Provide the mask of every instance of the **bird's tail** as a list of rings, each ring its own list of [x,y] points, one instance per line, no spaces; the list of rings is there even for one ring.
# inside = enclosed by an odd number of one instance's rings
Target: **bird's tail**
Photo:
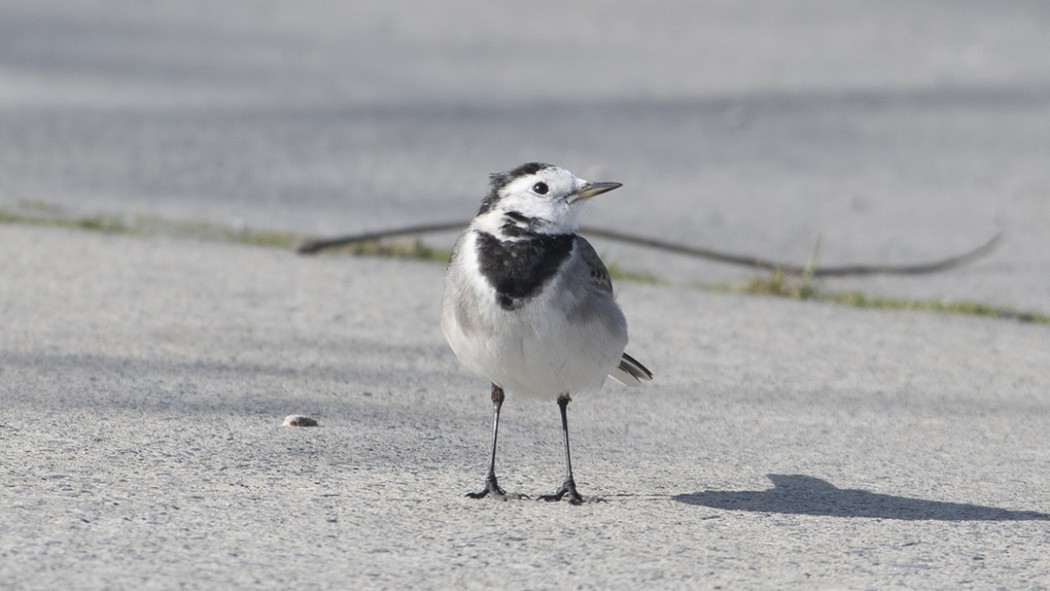
[[[652,372],[635,359],[626,353],[623,353],[621,360],[618,366],[609,376],[624,385],[629,386],[640,386],[643,381],[650,381],[654,378]]]

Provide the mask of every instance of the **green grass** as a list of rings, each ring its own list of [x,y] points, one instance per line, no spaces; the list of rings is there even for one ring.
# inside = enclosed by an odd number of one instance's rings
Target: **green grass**
[[[409,259],[447,263],[451,255],[451,251],[447,249],[440,249],[427,246],[419,237],[399,240],[368,240],[329,249],[333,252],[340,253],[350,256],[374,256]]]
[[[293,249],[304,241],[305,237],[289,232],[243,228],[210,222],[172,220],[148,216],[73,215],[58,206],[38,201],[23,201],[14,209],[0,208],[0,224],[9,224],[69,228],[103,233],[160,236],[201,239],[271,248]],[[798,277],[775,271],[769,274],[757,275],[740,283],[694,286],[703,290],[811,301],[859,308],[941,313],[994,318],[1050,325],[1050,315],[1033,311],[1024,311],[973,301],[952,301],[869,295],[859,291],[827,291],[818,286],[809,271]],[[335,253],[351,256],[375,256],[447,263],[451,251],[428,246],[419,237],[400,240],[370,240],[330,249]],[[652,274],[630,270],[614,261],[607,265],[610,275],[616,281],[663,285],[670,283]],[[811,269],[815,266],[820,244],[818,239],[807,267]]]
[[[1033,311],[1020,311],[1012,308],[965,300],[919,299],[869,295],[859,291],[826,291],[817,286],[809,276],[787,277],[781,272],[774,272],[768,275],[753,277],[737,284],[723,284],[702,286],[707,289],[724,292],[777,297],[799,300],[806,300],[860,308],[941,313],[995,318],[1050,325],[1050,315]]]
[[[58,214],[54,211],[27,209],[16,211],[0,208],[0,223],[11,224],[72,228],[110,233],[127,233],[127,227],[119,218],[106,216],[66,217]]]
[[[625,281],[637,283],[660,285],[668,284],[667,282],[650,273],[633,271],[625,268],[616,262],[608,262],[607,269],[611,278],[617,281]]]
[[[112,234],[155,235],[194,238],[277,248],[293,248],[302,239],[298,235],[286,232],[241,228],[209,222],[173,220],[150,216],[71,215],[60,207],[33,201],[20,203],[17,209],[0,208],[0,223],[52,227],[70,228]]]

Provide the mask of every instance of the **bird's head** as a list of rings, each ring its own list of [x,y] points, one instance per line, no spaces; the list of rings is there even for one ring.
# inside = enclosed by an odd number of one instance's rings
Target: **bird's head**
[[[577,177],[568,170],[553,165],[533,162],[522,165],[512,170],[491,175],[491,191],[483,202],[477,218],[490,218],[489,223],[505,225],[508,221],[536,233],[556,234],[573,233],[578,229],[579,204],[593,197],[620,187],[621,183],[609,182],[591,182]]]

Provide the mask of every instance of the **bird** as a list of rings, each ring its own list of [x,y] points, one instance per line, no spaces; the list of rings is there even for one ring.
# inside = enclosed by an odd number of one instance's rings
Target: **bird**
[[[440,325],[450,347],[463,366],[490,382],[493,413],[490,462],[483,490],[466,494],[469,498],[530,498],[521,494],[509,494],[500,487],[496,474],[496,452],[501,408],[507,392],[518,396],[554,399],[559,407],[564,444],[565,479],[555,493],[538,497],[546,501],[560,501],[566,497],[573,506],[584,502],[573,477],[566,408],[574,395],[599,391],[608,375],[624,385],[637,386],[654,378],[651,371],[624,351],[628,341],[627,322],[615,298],[609,272],[590,243],[578,234],[581,205],[593,198],[623,186],[616,182],[590,182],[559,166],[530,161],[513,169],[490,175],[490,189],[475,217],[455,242],[446,270]]]

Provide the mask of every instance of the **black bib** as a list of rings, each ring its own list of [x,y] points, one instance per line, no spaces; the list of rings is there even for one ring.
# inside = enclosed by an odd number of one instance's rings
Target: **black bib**
[[[544,234],[533,234],[529,237],[513,241],[501,241],[491,234],[477,231],[477,242],[480,270],[483,275],[496,290],[497,303],[505,310],[517,309],[528,299],[537,295],[570,255],[574,245],[575,236],[571,234],[552,235]]]

